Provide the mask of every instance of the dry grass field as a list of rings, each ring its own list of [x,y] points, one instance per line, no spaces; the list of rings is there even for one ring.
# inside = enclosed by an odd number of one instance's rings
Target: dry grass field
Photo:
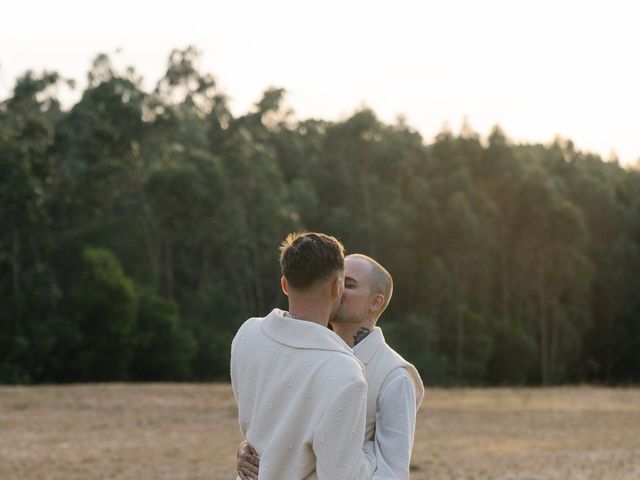
[[[87,480],[110,479],[143,480],[234,479],[235,448],[240,440],[233,397],[229,384],[188,385],[168,384],[108,384],[102,385],[24,387],[0,387],[0,480]],[[640,479],[640,389],[613,389],[579,387],[546,389],[429,389],[419,416],[412,465],[414,480],[491,479],[548,480],[636,480]]]

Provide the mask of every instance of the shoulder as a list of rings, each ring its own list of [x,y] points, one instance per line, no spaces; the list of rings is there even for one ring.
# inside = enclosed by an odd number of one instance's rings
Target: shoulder
[[[326,376],[333,379],[337,388],[341,385],[356,384],[363,384],[366,388],[366,382],[364,374],[364,367],[360,361],[353,355],[345,352],[333,351],[335,352],[328,352],[323,363],[323,371]]]
[[[412,391],[414,383],[412,378],[407,368],[403,367],[398,367],[390,372],[385,379],[381,388],[381,392],[384,390],[390,390],[407,388],[408,386]]]
[[[393,370],[385,379],[379,391],[377,402],[377,409],[381,410],[385,405],[395,410],[399,410],[400,406],[409,405],[415,408],[416,406],[417,395],[415,383],[407,369],[401,367]]]
[[[244,333],[247,333],[254,330],[258,328],[260,323],[264,319],[260,317],[253,317],[246,320],[241,326],[238,330],[236,337]]]
[[[377,352],[378,355],[381,355],[394,360],[400,363],[404,364],[408,364],[407,360],[406,360],[390,346],[385,342]]]
[[[238,333],[245,331],[250,331],[258,328],[260,324],[264,319],[265,318],[260,317],[253,317],[248,319],[243,323],[238,331]]]
[[[248,341],[258,329],[261,321],[263,320],[263,318],[257,317],[252,317],[245,321],[238,330],[233,340],[232,345],[236,344],[240,341]]]
[[[412,389],[418,405],[421,403],[424,396],[424,386],[419,372],[415,366],[406,360],[385,342],[384,348],[380,348],[377,353],[380,357],[380,363],[384,364],[387,373],[382,383],[381,388],[386,387],[388,383],[393,385],[397,382],[397,387],[410,385]],[[394,387],[388,390],[392,391],[396,386],[395,384]]]

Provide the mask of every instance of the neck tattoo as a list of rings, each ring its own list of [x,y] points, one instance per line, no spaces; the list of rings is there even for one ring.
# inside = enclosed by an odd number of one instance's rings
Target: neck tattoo
[[[370,333],[370,329],[369,329],[365,327],[361,327],[356,333],[353,337],[354,341],[354,346],[358,344],[360,342]]]

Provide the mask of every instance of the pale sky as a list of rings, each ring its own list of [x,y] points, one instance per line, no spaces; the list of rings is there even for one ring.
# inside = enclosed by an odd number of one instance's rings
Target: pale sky
[[[456,133],[466,116],[471,128],[484,137],[498,123],[512,140],[549,143],[557,135],[572,139],[579,149],[596,152],[607,160],[614,151],[622,164],[635,164],[640,156],[640,0],[579,1],[563,0],[336,1],[268,0],[227,2],[183,0],[174,2],[130,0],[90,1],[48,1],[20,0],[3,5],[0,33],[0,100],[7,97],[17,76],[28,70],[53,69],[80,82],[76,94],[60,93],[70,103],[77,100],[93,57],[100,52],[111,53],[116,66],[133,65],[151,89],[164,72],[170,50],[193,44],[202,50],[201,70],[212,73],[232,100],[233,113],[244,114],[270,85],[287,89],[287,102],[299,118],[344,119],[364,104],[373,109],[382,121],[393,123],[399,113],[430,142],[446,122]]]

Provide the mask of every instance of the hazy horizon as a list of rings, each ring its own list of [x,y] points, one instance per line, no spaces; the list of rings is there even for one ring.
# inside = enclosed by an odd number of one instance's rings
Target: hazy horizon
[[[144,88],[149,90],[164,73],[169,51],[192,44],[202,51],[200,69],[211,73],[230,98],[233,113],[244,114],[270,85],[287,89],[286,103],[295,111],[296,117],[335,120],[346,117],[362,105],[372,108],[383,122],[393,123],[399,114],[429,142],[447,124],[456,133],[464,120],[483,138],[498,124],[514,142],[549,143],[558,135],[572,140],[578,149],[596,153],[606,160],[616,154],[621,164],[632,166],[640,159],[640,133],[637,128],[640,105],[640,67],[635,60],[640,31],[634,25],[640,13],[640,2],[619,0],[607,3],[566,1],[558,4],[547,0],[514,4],[500,0],[477,3],[459,0],[436,5],[413,2],[329,2],[312,6],[281,0],[267,4],[242,1],[219,8],[188,0],[176,4],[114,1],[103,11],[91,11],[89,6],[66,0],[52,4],[31,0],[5,7],[7,24],[0,33],[0,98],[7,98],[18,76],[28,70],[54,70],[79,82],[75,93],[60,92],[66,107],[76,101],[85,84],[91,61],[99,52],[109,53],[117,67],[133,66],[145,79]]]

